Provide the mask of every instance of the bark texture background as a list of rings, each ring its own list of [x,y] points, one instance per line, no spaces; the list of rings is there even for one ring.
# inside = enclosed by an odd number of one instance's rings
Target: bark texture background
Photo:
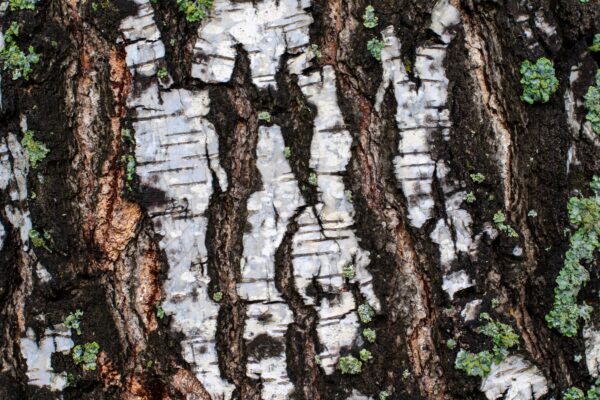
[[[600,64],[599,55],[587,51],[600,27],[600,1],[567,0],[384,0],[372,2],[380,22],[373,30],[362,26],[366,0],[217,0],[206,19],[190,24],[173,0],[39,0],[34,10],[9,11],[7,1],[0,2],[2,33],[14,20],[20,23],[19,47],[33,46],[41,58],[28,80],[12,80],[9,71],[2,71],[0,125],[0,399],[378,399],[385,390],[391,399],[557,399],[568,386],[589,387],[600,370],[599,272],[596,261],[588,265],[591,279],[578,298],[593,307],[592,320],[573,338],[565,338],[543,320],[552,306],[555,281],[568,246],[568,197],[589,193],[588,183],[600,170],[600,140],[585,121],[583,98]],[[453,365],[459,347],[475,352],[492,348],[490,340],[477,332],[480,311],[515,328],[521,343],[486,379],[469,377]],[[520,62],[545,56],[554,61],[560,87],[547,104],[528,105],[520,100]],[[72,347],[95,341],[101,346],[94,372],[73,363]],[[20,143],[27,128],[51,151],[34,169]],[[358,375],[341,374],[338,359],[366,348],[373,354]],[[520,236],[514,239],[498,231],[491,218],[501,209]],[[81,336],[63,325],[68,314],[82,309]],[[366,46],[373,37],[384,41],[381,62],[372,57]],[[33,247],[29,230],[48,233],[45,247]],[[371,322],[360,322],[359,307],[368,303],[375,312]],[[361,333],[368,326],[378,334],[374,343],[366,342]],[[486,177],[479,185],[469,177],[476,172]],[[464,199],[470,191],[477,197],[471,204]],[[351,265],[352,277],[342,274]]]

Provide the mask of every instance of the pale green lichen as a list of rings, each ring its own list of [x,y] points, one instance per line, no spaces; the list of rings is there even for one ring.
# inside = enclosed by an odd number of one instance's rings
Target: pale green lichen
[[[500,231],[513,238],[517,238],[520,236],[519,235],[514,228],[506,223],[506,217],[502,211],[498,211],[493,217],[493,220],[496,225],[496,226]]]
[[[358,313],[360,321],[365,324],[371,322],[375,314],[375,313],[374,309],[367,303],[365,303],[358,306]]]
[[[267,111],[260,111],[258,115],[258,119],[265,122],[270,123],[271,121],[271,114]]]
[[[354,375],[362,373],[362,362],[354,357],[350,355],[346,356],[340,357],[338,366],[342,374],[347,374]]]
[[[196,22],[202,20],[209,12],[213,5],[213,0],[177,0],[177,5],[180,11],[184,13],[188,22]]]
[[[359,356],[362,361],[366,363],[373,359],[372,353],[369,350],[365,349],[361,349],[359,353]]]
[[[367,28],[373,28],[377,26],[378,24],[378,18],[375,14],[375,10],[373,6],[369,5],[365,8],[365,12],[363,16],[363,25]]]
[[[370,343],[374,343],[376,340],[377,335],[375,330],[370,328],[365,328],[362,332],[362,334],[366,341]]]
[[[555,328],[565,336],[571,337],[577,334],[579,328],[578,319],[589,320],[592,308],[586,304],[579,305],[576,300],[581,289],[590,279],[589,273],[582,263],[593,261],[595,252],[600,246],[600,177],[594,176],[590,185],[593,195],[587,198],[575,197],[570,198],[568,205],[569,222],[576,227],[576,232],[570,237],[570,246],[565,255],[564,265],[557,278],[554,293],[554,304],[552,309],[545,317],[549,327]]]
[[[34,10],[38,0],[9,0],[9,4],[10,8],[11,11],[24,10]]]
[[[34,139],[34,131],[28,130],[23,132],[24,136],[21,142],[22,146],[25,148],[30,164],[32,168],[36,168],[39,162],[46,158],[46,157],[50,151],[43,143]]]
[[[65,327],[69,329],[73,329],[76,331],[78,335],[81,335],[82,331],[81,333],[80,319],[83,315],[83,311],[82,311],[78,309],[73,314],[73,312],[69,314],[66,318],[64,322]]]
[[[3,66],[3,69],[11,71],[12,79],[16,80],[22,77],[24,80],[28,80],[34,64],[38,63],[40,59],[38,54],[34,50],[32,46],[28,46],[28,53],[23,52],[16,43],[15,38],[19,36],[20,27],[18,23],[12,22],[9,28],[4,34],[5,47],[0,52],[0,62]]]
[[[537,102],[545,103],[549,101],[551,95],[557,91],[559,83],[555,75],[555,70],[552,61],[544,57],[540,57],[534,64],[527,60],[523,61],[520,70],[522,76],[521,83],[523,87],[523,93],[520,99],[529,104],[533,104]]]
[[[92,371],[96,370],[96,365],[97,357],[100,347],[97,342],[92,342],[82,345],[78,345],[73,348],[72,355],[73,360],[76,365],[83,363],[83,369],[86,371]]]
[[[368,50],[375,59],[379,61],[381,60],[381,53],[384,47],[385,47],[384,43],[380,40],[376,38],[373,38],[367,42],[367,48]]]
[[[493,346],[491,351],[485,350],[478,353],[472,353],[460,348],[455,361],[455,368],[464,371],[467,375],[483,377],[487,376],[491,370],[492,364],[499,364],[508,356],[509,350],[519,344],[519,338],[511,326],[494,320],[486,313],[482,313],[479,318],[488,322],[476,330],[477,332],[485,335],[491,338]]]
[[[596,134],[600,135],[600,69],[597,69],[595,77],[595,84],[590,86],[584,98],[584,103],[587,113],[586,118],[591,124],[593,130]]]

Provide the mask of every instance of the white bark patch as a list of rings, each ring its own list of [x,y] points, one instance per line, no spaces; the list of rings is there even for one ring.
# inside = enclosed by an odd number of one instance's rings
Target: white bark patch
[[[350,395],[347,399],[348,400],[369,400],[370,398],[364,395],[360,392],[355,389],[354,388],[352,392]]]
[[[471,321],[476,319],[478,317],[480,308],[481,308],[482,303],[482,299],[476,299],[466,304],[464,308],[461,312],[461,315],[465,322]]]
[[[32,225],[28,209],[21,206],[20,203],[25,202],[28,196],[27,187],[27,175],[29,171],[29,164],[26,152],[21,145],[17,138],[13,133],[9,133],[5,141],[0,141],[0,177],[0,189],[4,190],[8,190],[10,201],[5,207],[5,215],[11,225],[18,230],[23,249],[26,252],[29,248],[29,232],[32,228]],[[9,161],[12,156],[12,163]]]
[[[183,334],[184,339],[181,343],[184,358],[190,365],[196,376],[213,398],[230,399],[235,387],[221,377],[215,343],[216,323],[219,306],[208,296],[207,252],[205,242],[207,219],[205,213],[212,193],[213,173],[217,176],[222,189],[227,186],[226,176],[218,161],[218,140],[213,126],[204,118],[210,110],[207,91],[160,90],[156,78],[144,90],[128,99],[128,106],[134,110],[133,124],[136,134],[136,150],[137,172],[149,203],[148,210],[157,233],[163,236],[159,244],[166,254],[169,267],[168,278],[165,284],[165,301],[162,306],[166,313],[174,315],[172,328]],[[139,7],[137,16],[125,19],[121,28],[127,47],[127,64],[134,75],[134,85],[139,75],[147,76],[155,74],[159,60],[165,53],[154,19],[149,1],[137,0]]]
[[[600,330],[594,330],[591,326],[586,326],[583,331],[583,335],[585,340],[586,362],[587,367],[589,372],[591,376],[596,377],[600,374]]]
[[[263,187],[261,191],[253,193],[248,201],[248,222],[251,227],[250,231],[244,234],[243,241],[244,248],[241,270],[241,281],[237,289],[241,298],[252,302],[248,308],[244,339],[249,342],[248,349],[253,348],[251,341],[256,340],[265,350],[262,355],[251,352],[248,358],[247,373],[249,377],[263,380],[262,399],[267,400],[289,398],[293,388],[286,371],[285,340],[284,336],[288,326],[293,320],[293,315],[275,286],[275,254],[283,238],[290,220],[298,208],[304,204],[297,182],[284,155],[284,143],[279,126],[275,125],[270,127],[260,126],[259,131],[259,138],[257,146],[257,166],[260,172]]]
[[[545,14],[543,10],[540,10],[535,13],[535,17],[534,22],[536,27],[545,35],[547,39],[551,39],[552,37],[556,35],[557,31],[555,26],[548,22]]]
[[[569,86],[565,92],[564,97],[564,101],[567,118],[567,123],[570,129],[571,136],[574,138],[567,154],[567,173],[569,173],[571,166],[579,165],[580,163],[577,157],[577,144],[581,136],[586,138],[598,148],[600,147],[600,137],[594,133],[589,121],[583,120],[585,112],[577,112],[584,109],[584,102],[582,98],[575,98],[572,88],[579,79],[580,75],[581,65],[572,66],[569,81]]]
[[[22,338],[20,344],[21,352],[27,363],[27,375],[29,380],[29,384],[41,387],[47,387],[52,391],[59,391],[64,389],[67,385],[67,372],[57,373],[53,370],[51,363],[51,358],[53,353],[61,352],[66,354],[75,344],[71,339],[70,331],[61,324],[53,329],[46,329],[39,343],[36,342],[35,334],[31,328],[28,329],[26,337]]]
[[[448,45],[454,37],[454,28],[460,21],[460,13],[446,0],[439,0],[432,11],[431,30],[438,34],[444,44],[432,44],[418,48],[413,72],[422,80],[419,88],[409,78],[401,58],[401,45],[392,26],[385,29],[382,33],[385,46],[382,51],[383,81],[377,95],[376,109],[380,109],[383,98],[391,82],[397,103],[396,119],[400,137],[398,155],[394,161],[396,179],[400,184],[408,204],[408,215],[411,225],[419,229],[431,218],[435,204],[432,191],[433,181],[436,177],[444,195],[444,205],[446,217],[438,220],[430,235],[431,240],[439,246],[440,254],[440,262],[445,272],[449,271],[452,264],[457,258],[458,253],[468,254],[472,244],[472,217],[460,206],[465,198],[464,183],[450,180],[448,165],[441,159],[434,159],[433,151],[434,135],[439,133],[444,140],[448,140],[452,124],[447,106],[448,84],[444,66]],[[456,291],[452,277],[444,277],[451,299]],[[463,270],[466,282],[471,282]]]
[[[480,390],[485,393],[487,399],[492,400],[502,398],[505,400],[526,400],[537,399],[546,394],[548,391],[547,381],[539,369],[521,356],[516,355],[507,357],[503,362],[498,365],[493,364],[490,374],[483,381]]]
[[[160,33],[154,19],[154,14],[152,6],[149,0],[133,0],[138,6],[137,14],[126,18],[121,22],[120,31],[122,35],[122,39],[126,44],[126,62],[133,75],[151,76],[156,74],[158,70],[157,61],[161,59],[165,56],[165,48],[163,43],[160,39]]]
[[[415,73],[421,80],[421,87],[417,88],[416,84],[410,80],[401,58],[401,45],[391,25],[381,33],[386,47],[382,50],[382,60],[384,72],[382,85],[378,92],[376,107],[379,111],[385,93],[391,81],[397,102],[396,120],[400,136],[399,154],[394,161],[396,177],[408,201],[408,217],[413,226],[420,228],[431,218],[434,205],[432,194],[432,183],[437,166],[432,154],[433,133],[439,132],[444,139],[449,139],[451,123],[449,111],[446,107],[448,84],[443,64],[446,56],[447,45],[454,36],[452,29],[459,21],[459,12],[445,0],[441,0],[436,4],[432,13],[431,29],[439,35],[444,44],[434,44],[418,48],[414,69]]]
[[[313,20],[311,15],[304,10],[311,6],[310,0],[267,0],[259,2],[238,2],[226,0],[216,0],[210,14],[198,29],[198,38],[194,48],[194,56],[197,61],[192,66],[191,75],[208,83],[228,82],[233,71],[237,52],[235,46],[241,44],[248,54],[253,82],[258,88],[276,87],[275,75],[279,66],[281,56],[286,52],[293,54],[301,52],[305,46],[309,44],[309,27]]]
[[[371,274],[366,269],[370,262],[369,253],[361,248],[352,227],[354,212],[353,206],[346,197],[342,175],[351,156],[350,149],[352,138],[346,127],[337,101],[335,72],[331,66],[325,66],[322,71],[298,76],[299,86],[309,102],[316,107],[317,113],[314,122],[315,127],[311,147],[310,167],[316,172],[319,195],[319,203],[313,208],[307,209],[298,219],[299,229],[293,240],[293,262],[295,283],[306,304],[315,306],[319,315],[317,330],[319,338],[324,348],[320,355],[323,368],[327,374],[332,374],[341,349],[350,347],[357,336],[359,326],[355,302],[342,276],[343,267],[353,265],[356,275],[351,281],[359,283],[363,295],[375,310],[380,310],[380,303],[373,291]],[[329,296],[317,304],[314,297],[308,292],[314,278]]]
[[[36,265],[36,275],[39,280],[43,283],[45,283],[49,282],[52,278],[51,274],[48,271],[42,264],[38,262]]]
[[[453,300],[455,294],[458,292],[474,286],[475,282],[470,279],[468,275],[464,270],[461,270],[450,274],[443,277],[442,289],[447,292],[451,300]]]

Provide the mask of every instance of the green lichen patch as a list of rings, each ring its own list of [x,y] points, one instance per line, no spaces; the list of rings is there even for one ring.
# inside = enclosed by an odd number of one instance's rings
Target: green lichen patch
[[[77,335],[81,335],[82,331],[81,332],[80,320],[83,315],[83,311],[82,311],[78,309],[74,312],[70,313],[66,318],[64,322],[65,326],[69,329],[74,329],[77,333]]]
[[[23,52],[16,43],[16,39],[19,35],[20,27],[18,23],[13,22],[4,34],[5,46],[0,52],[0,61],[3,65],[3,69],[11,72],[12,79],[15,80],[22,78],[27,81],[32,70],[32,65],[37,64],[40,59],[38,54],[34,50],[32,46],[28,46],[28,53]]]
[[[366,341],[370,343],[374,343],[376,340],[377,335],[375,330],[370,328],[365,328],[362,333]]]
[[[29,161],[31,167],[36,168],[39,162],[40,162],[49,154],[49,149],[41,142],[34,139],[34,131],[28,130],[24,132],[24,136],[21,142],[22,146],[25,148]]]
[[[478,333],[486,335],[492,340],[493,346],[491,350],[485,350],[478,353],[472,353],[460,348],[455,361],[455,368],[464,371],[467,375],[483,377],[487,376],[491,370],[492,364],[499,364],[509,355],[509,349],[519,345],[519,338],[511,326],[494,320],[486,313],[482,313],[479,318],[487,323],[476,330]]]
[[[523,61],[520,70],[522,77],[520,82],[523,87],[523,93],[520,99],[529,104],[533,104],[537,102],[545,103],[549,101],[551,95],[557,91],[559,83],[555,75],[555,70],[552,61],[544,57],[540,57],[534,64],[527,60]]]
[[[600,136],[600,69],[596,71],[595,84],[591,85],[588,89],[587,93],[584,97],[584,104],[587,112],[586,119],[591,123],[593,131]]]
[[[599,34],[595,34],[592,45],[588,48],[590,52],[599,52],[600,50],[600,32]]]
[[[188,22],[196,22],[202,20],[209,12],[213,5],[213,0],[177,0],[177,4],[180,11],[184,13]]]
[[[494,223],[495,223],[498,230],[510,237],[515,238],[519,238],[519,235],[514,228],[506,223],[506,217],[502,211],[499,211],[494,214],[493,219]]]
[[[354,375],[362,373],[362,362],[354,357],[350,355],[346,356],[340,357],[338,366],[342,374],[347,374]]]
[[[28,10],[34,10],[36,5],[38,1],[36,0],[9,0],[9,6],[11,11]]]
[[[367,49],[376,60],[380,61],[381,59],[381,52],[385,46],[383,42],[377,38],[373,38],[367,42]]]
[[[96,370],[96,365],[97,357],[100,347],[97,342],[93,342],[82,345],[78,345],[73,348],[72,352],[72,356],[73,360],[76,365],[83,364],[83,369],[86,371],[92,371]]]
[[[590,279],[589,271],[580,263],[593,261],[594,253],[600,246],[600,177],[595,176],[590,185],[594,194],[588,198],[575,197],[569,198],[568,209],[570,223],[576,227],[576,232],[570,237],[570,248],[566,252],[564,265],[556,280],[556,286],[554,290],[554,304],[552,309],[545,317],[549,327],[559,330],[564,336],[571,337],[577,334],[579,327],[579,317],[588,321],[592,308],[586,304],[577,304],[577,297],[581,289]]]
[[[373,28],[377,26],[378,24],[378,18],[375,14],[375,10],[373,6],[369,5],[365,8],[365,12],[363,16],[363,25],[367,28]]]
[[[365,304],[361,304],[358,308],[358,313],[360,321],[365,324],[371,322],[375,314],[375,313],[374,309],[367,303],[363,303]]]

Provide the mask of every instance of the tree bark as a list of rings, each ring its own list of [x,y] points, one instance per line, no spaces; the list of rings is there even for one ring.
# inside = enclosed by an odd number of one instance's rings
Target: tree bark
[[[386,399],[510,399],[519,400],[560,398],[567,387],[589,388],[600,371],[599,258],[585,265],[591,276],[577,299],[594,309],[575,337],[565,337],[545,322],[569,244],[567,204],[571,196],[591,196],[588,184],[600,170],[600,139],[587,121],[583,98],[594,81],[600,55],[587,49],[600,29],[599,0],[389,0],[372,3],[379,22],[372,29],[363,24],[366,0],[216,0],[203,20],[191,23],[173,0],[39,0],[33,10],[11,10],[7,1],[0,2],[0,22],[4,36],[13,21],[21,25],[17,44],[22,50],[31,45],[40,56],[28,79],[13,79],[6,64],[2,70],[0,100],[0,399]],[[471,377],[454,365],[459,350],[478,352],[492,349],[492,340],[480,332],[483,312],[515,329],[520,341],[485,377]],[[521,102],[520,63],[542,57],[553,60],[559,87],[546,104]],[[75,347],[94,342],[100,346],[91,371],[74,358]],[[36,166],[22,137],[28,131],[50,151]],[[372,353],[358,374],[342,373],[345,356],[359,357],[361,349]],[[507,236],[493,219],[500,210],[519,237]],[[380,61],[366,47],[371,39],[381,40]],[[80,332],[65,321],[79,309]],[[367,341],[364,328],[375,330],[376,340]],[[35,242],[31,232],[40,234],[44,243]]]

